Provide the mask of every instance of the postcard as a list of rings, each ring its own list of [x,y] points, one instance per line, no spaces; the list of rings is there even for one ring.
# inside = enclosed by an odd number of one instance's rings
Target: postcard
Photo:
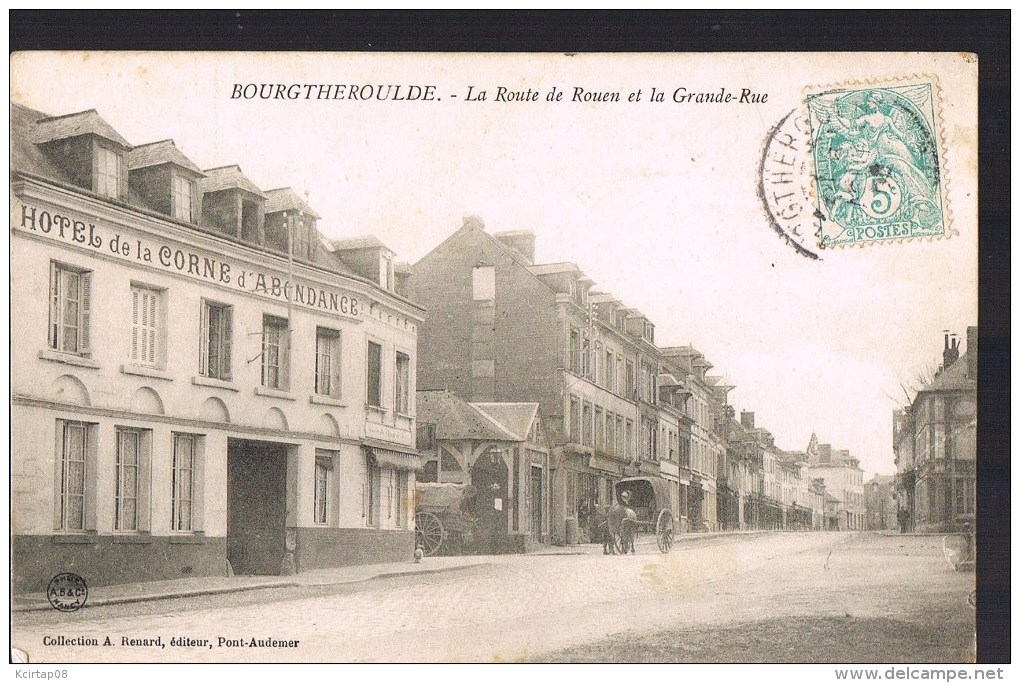
[[[11,59],[11,658],[29,663],[182,662],[974,662],[977,357],[977,56],[960,53],[758,53],[628,54],[20,52]]]

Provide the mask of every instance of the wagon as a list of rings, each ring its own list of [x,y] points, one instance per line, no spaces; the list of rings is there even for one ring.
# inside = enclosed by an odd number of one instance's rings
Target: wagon
[[[470,512],[476,493],[475,487],[469,484],[439,483],[416,483],[415,488],[416,503],[415,512],[415,537],[416,545],[421,546],[425,556],[433,556],[439,554],[441,550],[445,554],[457,554],[470,542],[475,530],[476,520]]]
[[[629,505],[634,514],[629,516],[629,522],[624,524],[625,533],[621,534],[620,544],[633,543],[633,535],[628,528],[632,526],[634,532],[654,532],[659,550],[663,553],[668,553],[673,543],[675,531],[675,519],[671,509],[671,491],[669,481],[655,477],[634,477],[623,479],[615,484],[615,494],[617,501],[624,491],[628,491],[630,495]],[[617,550],[626,551],[623,547],[617,546]]]

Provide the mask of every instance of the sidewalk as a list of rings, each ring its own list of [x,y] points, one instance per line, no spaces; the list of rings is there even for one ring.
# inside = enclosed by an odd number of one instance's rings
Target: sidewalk
[[[90,587],[86,607],[90,607],[164,599],[208,595],[284,587],[338,585],[364,582],[393,577],[455,571],[490,564],[508,556],[455,556],[425,558],[422,563],[402,562],[350,566],[307,571],[291,576],[213,576]],[[602,554],[602,544],[590,543],[571,546],[546,545],[529,552],[524,556],[539,556],[556,555],[579,556]],[[14,595],[11,606],[11,612],[45,611],[53,609],[43,592]],[[724,536],[749,536],[772,533],[768,531],[680,533],[674,537],[674,547]],[[638,535],[637,547],[656,546],[654,534]]]
[[[420,565],[408,561],[313,570],[290,576],[214,576],[91,587],[85,607],[90,607],[173,598],[208,595],[284,587],[338,585],[365,582],[377,579],[461,570],[490,563],[481,556],[425,558]],[[12,612],[53,610],[44,592],[14,595],[11,606]]]

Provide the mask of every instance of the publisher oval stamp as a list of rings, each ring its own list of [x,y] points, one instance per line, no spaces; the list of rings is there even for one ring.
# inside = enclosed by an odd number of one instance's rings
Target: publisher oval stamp
[[[789,113],[770,130],[764,145],[759,170],[758,194],[770,224],[780,237],[800,254],[810,259],[821,259],[816,252],[816,237],[820,232],[821,214],[811,200],[809,188],[811,180],[809,162],[811,143],[809,124],[800,111],[794,110]]]
[[[52,607],[60,612],[75,612],[85,605],[88,598],[88,588],[84,578],[74,573],[62,573],[53,577],[47,586],[47,597]]]
[[[942,237],[951,234],[946,193],[946,180],[938,114],[932,82],[919,82],[910,84],[831,89],[806,95],[811,144],[812,186],[813,197],[826,216],[819,233],[819,245],[822,249],[884,241]]]

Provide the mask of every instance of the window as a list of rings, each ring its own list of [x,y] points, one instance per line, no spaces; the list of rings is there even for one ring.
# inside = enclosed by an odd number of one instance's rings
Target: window
[[[121,155],[113,150],[98,146],[96,154],[96,171],[95,186],[97,194],[117,199],[120,195],[120,185],[122,160]]]
[[[393,262],[391,255],[384,253],[380,255],[379,276],[379,284],[383,289],[394,290]]]
[[[198,439],[195,435],[174,433],[173,438],[172,488],[172,513],[171,528],[175,531],[192,531],[199,527],[196,521],[196,490],[198,463]]]
[[[307,223],[300,213],[293,225],[293,253],[296,257],[311,259],[311,243],[312,226]]]
[[[194,222],[193,197],[193,182],[188,178],[184,176],[175,174],[173,177],[173,184],[172,191],[173,195],[172,206],[172,216],[178,219],[189,222]]]
[[[591,404],[586,403],[583,405],[582,416],[582,444],[588,446],[592,446],[592,408]]]
[[[142,432],[136,429],[117,429],[117,485],[114,506],[113,528],[119,531],[138,531],[139,501],[139,492],[141,480],[141,468]]]
[[[317,327],[316,340],[315,390],[316,394],[337,398],[341,396],[340,370],[341,362],[341,336],[340,331]]]
[[[66,531],[82,531],[86,529],[86,498],[87,492],[86,485],[89,467],[87,465],[91,448],[93,425],[77,422],[68,422],[58,421],[58,428],[60,437],[59,506],[59,529]]]
[[[82,355],[87,355],[90,351],[90,338],[91,272],[51,263],[50,270],[50,301],[48,342],[49,347],[57,351]]]
[[[582,374],[582,352],[581,335],[580,330],[574,328],[570,328],[569,351],[569,370],[577,374]]]
[[[616,417],[616,455],[624,457],[627,455],[626,442],[625,443],[626,436],[624,418],[618,414]]]
[[[600,407],[595,407],[594,413],[595,445],[596,451],[604,451],[605,447],[604,416],[603,409]]]
[[[366,519],[366,524],[371,527],[377,526],[379,517],[379,506],[381,475],[380,469],[376,463],[374,457],[368,456],[367,463],[366,482],[363,491],[363,503],[365,507],[363,515]]]
[[[581,443],[581,405],[580,400],[576,397],[570,396],[569,433],[570,438],[573,443]]]
[[[406,511],[408,492],[408,476],[407,472],[399,470],[394,470],[396,478],[396,517],[395,522],[397,528],[404,528],[406,524],[407,511]]]
[[[406,354],[401,352],[397,352],[395,358],[395,412],[405,415],[410,414],[410,357]]]
[[[636,398],[635,391],[635,369],[634,362],[628,359],[626,362],[626,369],[625,373],[626,381],[626,396],[632,400]]]
[[[160,291],[140,286],[131,286],[132,318],[130,360],[133,364],[151,367],[159,367],[162,350],[162,311]]]
[[[606,451],[611,454],[616,454],[616,418],[612,412],[607,412],[605,424],[606,424],[606,436],[605,440],[606,446]]]
[[[271,316],[264,316],[263,322],[262,377],[262,385],[272,389],[285,390],[289,388],[289,358],[290,352],[288,320]]]
[[[474,301],[493,301],[495,297],[495,266],[478,266],[473,269],[472,276],[472,296]]]
[[[231,380],[232,307],[203,300],[202,305],[201,320],[200,374],[214,379]]]
[[[368,355],[367,370],[368,374],[367,383],[367,404],[376,407],[381,407],[381,399],[382,393],[381,389],[382,373],[382,347],[379,343],[368,341]]]
[[[628,419],[626,422],[626,455],[631,458],[633,458],[635,451],[634,426],[633,421]]]
[[[328,455],[321,455],[322,451],[318,451],[315,458],[314,481],[314,515],[313,519],[315,524],[324,525],[328,524],[328,506],[333,466],[333,457]]]
[[[607,348],[605,355],[604,372],[604,377],[605,387],[610,391],[616,392],[616,378],[615,355],[613,351]]]

